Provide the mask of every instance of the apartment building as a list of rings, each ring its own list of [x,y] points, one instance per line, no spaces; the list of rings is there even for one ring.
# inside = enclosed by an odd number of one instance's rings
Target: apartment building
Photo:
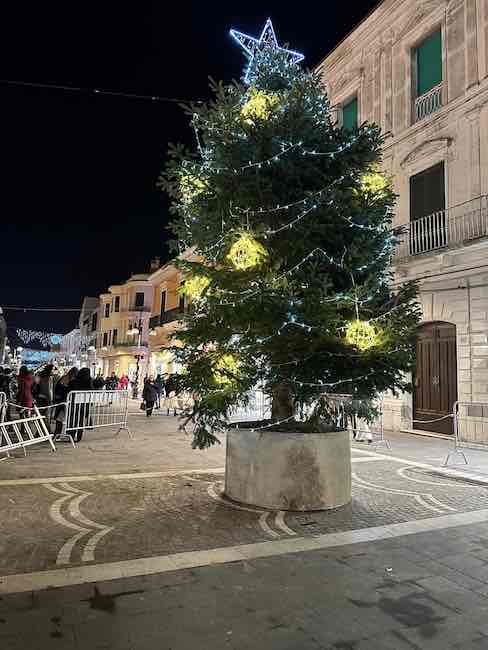
[[[184,279],[182,272],[175,267],[174,262],[170,262],[154,272],[149,279],[154,288],[153,307],[149,325],[149,345],[150,351],[148,373],[153,375],[173,373],[179,370],[173,354],[167,349],[178,344],[169,337],[181,326],[181,319],[188,307],[188,300],[179,290]],[[186,259],[192,259],[192,252],[188,251],[182,254]]]
[[[97,341],[97,371],[101,372],[105,377],[114,372],[119,376],[127,374],[132,382],[138,374],[139,383],[146,374],[149,350],[148,342],[149,320],[152,310],[153,286],[149,280],[149,273],[132,275],[124,284],[110,286],[107,292],[100,295]]]
[[[378,123],[387,137],[384,148],[384,168],[392,177],[398,198],[394,225],[403,226],[401,240],[392,262],[396,284],[411,278],[419,281],[423,319],[419,331],[413,394],[396,399],[391,396],[385,398],[386,426],[396,429],[413,429],[451,434],[453,424],[450,418],[430,423],[450,413],[455,401],[488,403],[488,2],[479,0],[384,0],[317,67],[327,88],[337,124],[348,129],[366,121]]]
[[[85,297],[82,306],[79,319],[80,342],[79,357],[79,367],[88,367],[94,374],[96,367],[97,332],[99,316],[99,299],[95,297]]]

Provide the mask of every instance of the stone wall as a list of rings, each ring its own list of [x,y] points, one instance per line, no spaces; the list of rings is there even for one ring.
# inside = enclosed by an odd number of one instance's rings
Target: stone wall
[[[462,212],[464,203],[488,193],[488,0],[384,0],[318,67],[330,96],[332,106],[339,106],[356,93],[359,101],[359,120],[378,123],[387,135],[384,150],[384,168],[392,176],[398,199],[395,217],[396,225],[410,222],[410,177],[439,162],[444,161],[446,173],[446,207]],[[457,329],[458,392],[460,400],[488,402],[488,242],[485,238],[465,247],[461,239],[458,248],[408,259],[395,269],[395,281],[399,283],[407,279],[419,279],[423,322],[444,321],[455,324]],[[440,26],[442,32],[443,50],[443,105],[438,111],[415,124],[413,118],[413,97],[412,52],[421,41]],[[412,397],[404,394],[400,399],[385,395],[385,427],[397,429],[411,427]]]

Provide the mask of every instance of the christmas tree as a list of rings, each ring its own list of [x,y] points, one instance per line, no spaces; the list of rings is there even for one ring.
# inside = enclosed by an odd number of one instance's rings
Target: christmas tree
[[[232,32],[249,59],[243,82],[227,85],[212,83],[215,99],[207,104],[187,107],[198,144],[193,152],[174,146],[160,184],[172,197],[173,231],[181,247],[193,249],[200,262],[181,262],[187,278],[182,288],[193,306],[177,336],[182,345],[175,350],[185,370],[178,378],[180,388],[196,396],[191,418],[195,423],[194,447],[204,448],[216,442],[216,433],[225,427],[228,414],[238,404],[245,403],[249,391],[259,385],[272,399],[272,422],[323,432],[335,427],[324,393],[346,393],[368,402],[386,390],[409,390],[405,373],[411,370],[415,329],[419,320],[415,284],[407,283],[393,291],[388,269],[395,244],[392,217],[395,198],[389,179],[380,171],[382,136],[378,127],[366,123],[350,131],[333,124],[328,98],[318,74],[300,69],[301,54],[279,47],[270,20],[259,39]]]

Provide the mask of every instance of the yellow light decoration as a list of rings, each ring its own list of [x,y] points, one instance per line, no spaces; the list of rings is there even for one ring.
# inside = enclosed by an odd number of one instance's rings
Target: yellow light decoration
[[[370,194],[377,194],[385,192],[389,185],[389,181],[385,175],[379,171],[372,171],[363,175],[361,179],[361,188],[363,192]]]
[[[254,125],[259,120],[267,120],[280,104],[280,98],[278,95],[265,93],[264,91],[253,88],[250,92],[250,98],[244,105],[241,110],[241,117],[246,124]]]
[[[195,275],[187,278],[184,283],[180,290],[181,293],[186,295],[192,299],[197,299],[200,297],[210,284],[210,280],[208,277],[200,275]]]
[[[379,344],[380,338],[379,334],[376,328],[367,321],[354,320],[349,323],[346,330],[346,341],[350,344],[355,346],[362,351],[365,351],[373,347],[375,347]]]
[[[206,184],[201,178],[194,176],[190,174],[182,174],[180,181],[180,190],[183,198],[185,202],[191,202],[195,198],[204,192],[206,188]]]
[[[265,248],[253,237],[249,233],[245,232],[240,235],[238,240],[233,244],[227,256],[227,258],[237,270],[247,270],[257,266],[265,260],[268,254]]]
[[[221,385],[228,385],[234,383],[239,371],[239,363],[233,354],[228,353],[223,355],[216,363],[213,375],[216,382]]]

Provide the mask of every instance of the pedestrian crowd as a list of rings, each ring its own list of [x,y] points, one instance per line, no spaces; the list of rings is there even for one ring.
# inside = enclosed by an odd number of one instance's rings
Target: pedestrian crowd
[[[129,386],[135,387],[135,382],[130,382],[129,377],[124,374],[119,378],[114,371],[105,379],[100,371],[93,380],[88,368],[72,368],[62,376],[54,365],[47,364],[34,374],[25,365],[21,367],[17,375],[9,368],[0,368],[0,391],[6,395],[6,403],[3,407],[4,411],[0,415],[0,421],[10,422],[15,408],[21,418],[28,417],[33,408],[46,409],[46,419],[56,437],[61,434],[66,417],[66,403],[69,393],[73,391],[112,390],[128,390]],[[177,393],[177,387],[171,375],[164,377],[159,373],[156,378],[148,375],[144,380],[141,408],[149,418],[155,409],[161,409],[163,399],[167,415],[176,414],[180,406]],[[71,430],[70,434],[76,442],[80,442],[83,435],[83,429]],[[78,421],[89,422],[89,413],[85,412],[80,420],[78,412]]]

